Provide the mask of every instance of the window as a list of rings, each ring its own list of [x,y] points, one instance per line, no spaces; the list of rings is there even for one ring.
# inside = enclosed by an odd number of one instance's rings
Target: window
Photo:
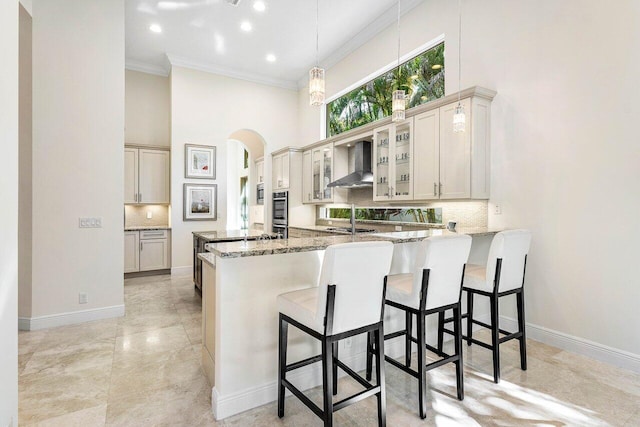
[[[407,207],[405,208],[356,208],[355,213],[356,219],[361,220],[371,220],[408,223],[431,224],[442,224],[442,208],[417,208]],[[349,219],[351,214],[351,208],[327,208],[321,210],[321,217],[327,219]]]
[[[327,104],[327,137],[333,136],[349,130],[391,115],[392,109],[392,92],[397,89],[404,89],[407,95],[409,108],[425,103],[444,96],[445,83],[444,52],[444,41],[389,71]]]

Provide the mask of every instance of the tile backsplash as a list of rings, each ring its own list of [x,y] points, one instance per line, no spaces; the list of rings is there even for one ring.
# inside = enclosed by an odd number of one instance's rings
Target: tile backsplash
[[[125,227],[138,226],[169,226],[169,206],[161,205],[125,205]],[[149,211],[152,216],[151,220],[146,217]]]

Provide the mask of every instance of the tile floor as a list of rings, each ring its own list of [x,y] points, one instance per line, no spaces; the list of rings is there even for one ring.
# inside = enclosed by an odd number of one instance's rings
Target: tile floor
[[[216,423],[211,414],[209,386],[200,366],[200,299],[194,292],[190,277],[155,276],[125,280],[126,317],[34,332],[21,332],[19,336],[19,425],[61,426],[318,426],[322,423],[295,398],[287,398],[285,417],[278,420],[275,404],[269,404]],[[465,400],[460,402],[455,399],[454,367],[444,367],[430,372],[428,382],[428,418],[422,421],[417,414],[417,381],[387,364],[387,422],[389,426],[428,426],[432,425],[507,426],[515,425],[640,426],[640,375],[620,369],[529,340],[529,370],[520,371],[516,342],[502,345],[502,382],[496,386],[491,379],[491,357],[488,351],[477,347],[465,348]],[[335,413],[336,426],[371,426],[376,424],[375,399],[369,399]],[[357,386],[353,380],[344,377],[340,382],[340,396],[356,390]],[[320,402],[320,389],[309,391],[313,401]]]

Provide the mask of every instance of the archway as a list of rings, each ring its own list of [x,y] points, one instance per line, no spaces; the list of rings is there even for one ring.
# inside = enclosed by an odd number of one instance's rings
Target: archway
[[[269,203],[258,204],[257,194],[258,179],[255,160],[265,156],[267,143],[261,135],[253,130],[247,129],[240,129],[230,134],[227,141],[227,229],[260,228],[266,229],[271,226],[268,215]],[[271,186],[270,179],[264,179],[264,194],[270,194]],[[265,158],[263,176],[270,176],[270,163]]]

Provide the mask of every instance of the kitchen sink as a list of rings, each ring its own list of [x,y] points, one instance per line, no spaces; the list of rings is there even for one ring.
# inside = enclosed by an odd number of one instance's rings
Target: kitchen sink
[[[327,231],[332,231],[344,233],[351,233],[352,231],[351,227],[329,227],[328,226]],[[356,233],[366,233],[373,232],[377,231],[375,229],[357,228],[355,230]]]

